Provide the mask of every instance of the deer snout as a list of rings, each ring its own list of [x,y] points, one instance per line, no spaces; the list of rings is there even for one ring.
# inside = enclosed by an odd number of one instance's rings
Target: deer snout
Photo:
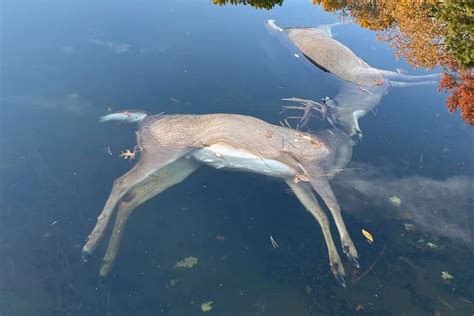
[[[362,131],[359,129],[354,129],[350,136],[353,141],[357,143],[360,143],[362,139],[363,135]]]
[[[350,135],[352,139],[356,141],[360,141],[361,140],[363,135],[358,122],[359,118],[363,117],[366,113],[365,111],[361,110],[357,110],[352,113],[352,120],[351,124],[352,126],[352,130]]]

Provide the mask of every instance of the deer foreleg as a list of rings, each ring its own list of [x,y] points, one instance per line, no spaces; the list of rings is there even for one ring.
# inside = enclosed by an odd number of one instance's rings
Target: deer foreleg
[[[345,273],[341,260],[334,243],[331,233],[328,219],[311,190],[311,187],[306,183],[295,183],[291,180],[287,180],[286,182],[299,200],[310,214],[316,219],[320,226],[327,246],[331,270],[339,284],[344,287],[346,286],[345,277],[344,279]]]
[[[330,211],[335,222],[340,236],[342,247],[344,252],[348,257],[351,263],[357,268],[359,268],[358,257],[357,251],[347,230],[346,226],[344,222],[341,214],[341,210],[337,200],[329,184],[328,179],[324,176],[320,175],[312,176],[310,178],[310,182],[314,189],[324,201]]]

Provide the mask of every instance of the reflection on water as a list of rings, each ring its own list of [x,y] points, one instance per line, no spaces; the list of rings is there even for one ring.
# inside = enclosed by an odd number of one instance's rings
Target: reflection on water
[[[281,6],[282,5],[284,0],[212,0],[213,3],[219,5],[224,5],[228,4],[235,5],[249,5],[254,8],[261,9],[267,9],[267,10],[271,9],[277,5]]]
[[[322,5],[323,9],[332,12],[338,11],[340,15],[352,18],[362,27],[377,31],[378,39],[389,43],[398,58],[403,57],[411,66],[431,69],[438,66],[443,68],[441,75],[442,79],[439,85],[439,90],[444,89],[452,94],[446,99],[446,105],[450,113],[460,109],[462,119],[469,124],[474,125],[474,112],[473,108],[474,100],[474,77],[472,71],[474,57],[472,53],[472,45],[474,34],[472,28],[472,14],[474,7],[473,2],[457,3],[453,1],[436,1],[432,0],[420,1],[397,1],[389,0],[367,1],[335,1],[313,0],[313,3]]]
[[[428,84],[436,84],[437,75],[411,76],[387,70],[377,69],[369,65],[352,52],[349,48],[332,38],[332,28],[341,23],[335,23],[327,25],[322,25],[316,28],[293,27],[287,28],[282,28],[276,25],[274,20],[268,20],[267,25],[272,31],[277,33],[281,32],[287,34],[289,39],[312,64],[325,71],[332,74],[345,81],[340,91],[334,98],[326,97],[324,101],[326,107],[324,116],[328,115],[328,119],[331,124],[340,128],[352,137],[363,137],[357,120],[371,111],[373,111],[391,86],[406,87]]]
[[[113,2],[92,5],[84,4],[5,3],[2,8],[0,159],[0,258],[0,314],[6,315],[197,315],[204,312],[200,306],[212,306],[208,314],[229,315],[351,315],[355,313],[399,315],[472,315],[474,284],[470,263],[473,259],[473,129],[445,109],[446,96],[428,85],[394,89],[382,84],[369,93],[313,66],[287,39],[269,34],[264,23],[273,18],[281,25],[314,27],[334,23],[341,14],[351,15],[357,23],[340,25],[332,30],[333,38],[375,69],[409,69],[415,55],[423,68],[423,53],[432,53],[422,34],[446,34],[444,30],[468,24],[465,19],[450,19],[467,11],[451,9],[450,2],[436,4],[437,12],[426,14],[432,3],[386,1],[377,1],[377,7],[342,1],[336,9],[323,0],[321,8],[309,2],[241,2],[252,6],[219,6],[209,2],[177,3],[173,1],[147,2],[126,5]],[[282,181],[259,175],[200,168],[187,179],[140,206],[128,220],[116,262],[107,279],[100,281],[98,274],[107,244],[103,241],[87,263],[83,263],[80,255],[85,236],[91,231],[111,189],[112,182],[136,164],[119,158],[119,153],[136,145],[134,124],[97,123],[100,115],[125,109],[138,109],[153,113],[235,113],[253,116],[277,125],[288,113],[277,116],[284,104],[280,99],[293,96],[320,104],[312,114],[322,119],[325,105],[329,117],[348,107],[351,114],[362,106],[377,107],[376,115],[367,114],[358,121],[364,136],[354,147],[352,161],[330,183],[342,208],[344,222],[358,252],[361,270],[353,269],[344,255],[347,288],[338,285],[329,269],[326,243],[314,220]],[[448,84],[463,95],[453,104],[463,109],[463,119],[468,122],[470,105],[468,45],[455,45],[457,36],[449,32],[446,42],[454,59],[443,59],[445,52],[436,50],[436,64],[463,75]],[[371,30],[391,32],[397,27],[405,37],[389,37],[389,44],[404,43],[393,51],[383,42],[377,41]],[[317,136],[334,127],[327,121],[311,118],[306,124]],[[336,225],[330,224],[337,251],[342,255]],[[197,258],[189,268],[176,268],[177,263],[187,258]],[[360,230],[371,232],[375,242],[369,245]],[[392,53],[400,52],[406,60],[395,61]],[[253,135],[244,125],[238,133]],[[423,75],[425,71],[409,71],[411,75]]]

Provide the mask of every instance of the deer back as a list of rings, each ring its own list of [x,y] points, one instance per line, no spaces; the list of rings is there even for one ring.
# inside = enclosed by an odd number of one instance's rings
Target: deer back
[[[271,124],[253,117],[231,114],[209,114],[207,115],[165,115],[153,117],[143,123],[138,133],[138,142],[145,152],[151,152],[155,146],[174,148],[183,148],[190,152],[199,149],[217,144],[223,144],[265,159],[277,160],[296,170],[300,170],[302,165],[310,169],[316,168],[329,169],[334,169],[337,159],[339,143],[339,133],[332,136],[328,133],[323,137]]]
[[[377,82],[383,81],[383,77],[381,73],[362,60],[347,47],[339,42],[326,35],[318,29],[304,28],[287,28],[286,31],[290,40],[297,46],[310,61],[318,67],[337,76],[345,81],[349,81],[361,86],[370,86]]]

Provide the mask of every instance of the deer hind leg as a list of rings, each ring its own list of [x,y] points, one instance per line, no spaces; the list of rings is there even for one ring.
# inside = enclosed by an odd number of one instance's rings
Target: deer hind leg
[[[386,78],[391,79],[395,79],[409,81],[419,81],[434,80],[438,80],[440,79],[439,74],[419,75],[408,75],[388,70],[378,69]]]
[[[89,235],[86,242],[82,250],[82,257],[85,262],[91,256],[100,241],[109,222],[116,208],[117,204],[126,194],[132,188],[146,179],[151,174],[184,155],[189,150],[165,148],[158,148],[152,155],[144,151],[141,158],[133,168],[124,175],[114,181],[111,193],[101,213],[97,218],[97,222],[93,230]]]
[[[351,264],[357,268],[360,268],[357,251],[348,232],[344,222],[341,214],[341,210],[337,200],[329,184],[328,179],[324,176],[310,177],[310,182],[314,189],[324,201],[331,213],[333,217],[337,227],[340,236],[342,247],[344,252],[350,260]]]
[[[434,85],[438,83],[437,81],[427,81],[409,82],[401,82],[389,80],[390,85],[393,87],[400,87],[400,88],[416,86],[430,85]]]
[[[170,187],[181,182],[202,165],[193,159],[181,158],[180,159],[159,170],[128,192],[126,196],[118,203],[118,210],[114,225],[106,253],[103,259],[100,271],[100,276],[106,278],[110,272],[116,257],[126,221],[136,207],[164,191]]]
[[[345,273],[341,260],[334,243],[330,230],[328,219],[311,190],[311,188],[308,184],[302,183],[295,184],[292,180],[287,180],[286,182],[299,200],[301,202],[308,212],[312,214],[319,224],[321,228],[327,246],[331,270],[339,284],[344,287],[346,286],[345,277],[344,279]]]

